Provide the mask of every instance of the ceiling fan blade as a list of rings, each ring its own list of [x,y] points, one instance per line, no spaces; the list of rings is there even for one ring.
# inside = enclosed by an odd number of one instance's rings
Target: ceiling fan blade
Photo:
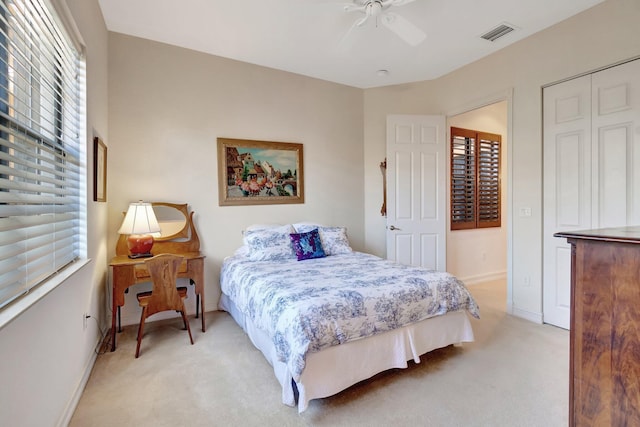
[[[414,0],[390,0],[392,6],[400,6],[416,1]]]
[[[360,27],[366,23],[369,18],[369,15],[365,15],[364,17],[355,21],[352,27]]]
[[[340,39],[338,43],[338,47],[339,46],[343,49],[345,49],[346,44],[345,43],[346,40],[348,40],[355,29],[361,26],[368,20],[368,16],[363,16],[365,17],[355,20],[353,23]]]
[[[347,4],[343,6],[344,10],[347,12],[359,11],[360,12],[365,12],[366,6],[367,5],[360,5],[353,3],[355,4]]]
[[[387,12],[382,15],[381,20],[382,24],[397,35],[407,43],[412,46],[416,46],[426,39],[426,34],[419,28],[398,14]]]

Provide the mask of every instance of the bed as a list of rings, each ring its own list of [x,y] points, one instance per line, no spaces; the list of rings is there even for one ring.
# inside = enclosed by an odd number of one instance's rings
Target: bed
[[[479,319],[479,308],[462,282],[450,274],[397,264],[372,255],[351,250],[345,228],[302,223],[280,226],[253,226],[245,231],[243,246],[224,260],[221,271],[221,290],[220,309],[228,311],[272,366],[282,389],[282,402],[290,406],[298,405],[298,412],[304,412],[310,400],[330,396],[378,373],[393,368],[406,368],[408,359],[420,363],[420,355],[445,346],[473,341],[473,333],[467,313]]]

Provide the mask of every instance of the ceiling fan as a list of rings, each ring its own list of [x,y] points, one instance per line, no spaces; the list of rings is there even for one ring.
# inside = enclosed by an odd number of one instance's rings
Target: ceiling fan
[[[353,0],[353,4],[348,4],[343,7],[346,12],[358,12],[364,14],[364,16],[355,21],[347,34],[349,34],[353,29],[361,27],[371,19],[375,19],[376,25],[379,22],[394,33],[411,46],[417,46],[426,38],[426,34],[419,28],[403,17],[393,12],[388,11],[390,8],[404,5],[412,2],[416,0]]]

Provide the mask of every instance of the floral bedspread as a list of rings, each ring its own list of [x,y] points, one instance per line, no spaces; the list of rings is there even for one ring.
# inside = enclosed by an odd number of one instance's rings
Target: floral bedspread
[[[390,330],[431,317],[466,308],[472,316],[479,318],[478,306],[463,283],[450,274],[401,265],[367,254],[355,252],[302,261],[288,260],[253,261],[243,256],[236,255],[226,259],[221,270],[221,289],[245,315],[251,318],[256,326],[271,335],[279,361],[287,363],[294,379],[298,381],[305,365],[305,354]]]

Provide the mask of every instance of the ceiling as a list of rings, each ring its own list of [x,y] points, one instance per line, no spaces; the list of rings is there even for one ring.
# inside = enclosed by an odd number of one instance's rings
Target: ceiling
[[[387,10],[403,17],[426,34],[426,39],[416,46],[411,46],[373,17],[360,27],[351,29],[354,22],[365,15],[358,12],[346,12],[344,6],[349,0],[99,0],[108,30],[165,43],[228,58],[360,88],[367,88],[434,79],[481,58],[602,2],[604,0],[416,0],[392,7]],[[493,42],[479,37],[501,24],[513,26],[515,30]]]

